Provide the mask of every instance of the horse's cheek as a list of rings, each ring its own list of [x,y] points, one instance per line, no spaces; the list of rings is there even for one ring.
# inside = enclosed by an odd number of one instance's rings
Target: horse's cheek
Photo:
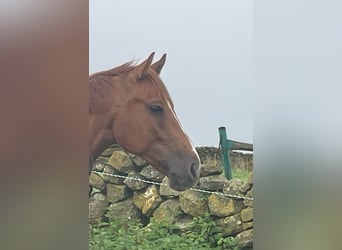
[[[138,142],[139,138],[136,133],[133,133],[134,129],[124,122],[119,122],[114,124],[113,129],[114,135],[117,143],[127,150],[132,153],[136,153],[140,151]]]

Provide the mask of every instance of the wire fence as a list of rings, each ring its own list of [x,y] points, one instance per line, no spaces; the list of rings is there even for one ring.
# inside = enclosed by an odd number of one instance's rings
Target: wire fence
[[[165,186],[169,187],[167,184],[143,179],[132,177],[120,175],[115,174],[105,173],[97,171],[92,171],[92,172],[97,174],[109,176],[114,177],[131,180],[143,182],[149,184],[161,186]],[[241,196],[232,194],[228,194],[220,192],[215,192],[201,189],[195,188],[191,188],[188,190],[209,194],[214,194],[231,198],[236,199],[240,199],[253,201],[253,198],[251,197]]]

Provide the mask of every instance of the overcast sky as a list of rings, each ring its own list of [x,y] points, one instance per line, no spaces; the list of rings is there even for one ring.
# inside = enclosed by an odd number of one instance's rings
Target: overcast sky
[[[168,89],[175,104],[175,109],[184,128],[196,146],[218,146],[218,127],[225,125],[228,129],[228,138],[244,142],[253,142],[253,104],[252,61],[253,35],[252,31],[253,9],[252,0],[212,1],[200,1],[196,0],[178,1],[159,1],[155,0],[139,1],[100,1],[90,0],[90,36],[90,46],[89,73],[107,69],[117,66],[133,59],[144,60],[151,52],[156,51],[155,60],[159,59],[163,53],[167,53],[167,60],[162,72],[161,77]]]

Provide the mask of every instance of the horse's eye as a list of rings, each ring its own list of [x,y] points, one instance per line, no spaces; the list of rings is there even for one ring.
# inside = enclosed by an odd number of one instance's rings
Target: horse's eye
[[[156,104],[153,104],[149,106],[149,108],[152,113],[161,114],[163,113],[163,110],[161,106]]]

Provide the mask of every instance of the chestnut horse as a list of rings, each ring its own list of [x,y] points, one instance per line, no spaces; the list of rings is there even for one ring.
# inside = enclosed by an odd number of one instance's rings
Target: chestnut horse
[[[131,62],[127,63],[115,68],[90,75],[89,80],[89,169],[90,172],[94,161],[106,147],[112,144],[118,144],[127,151],[137,155],[148,162],[159,172],[168,176],[170,187],[178,191],[184,191],[197,183],[200,173],[200,162],[199,157],[191,141],[182,128],[174,110],[174,105],[166,88],[159,76],[166,59],[165,53],[159,61],[152,63],[154,52],[147,59],[139,65],[135,65]]]

